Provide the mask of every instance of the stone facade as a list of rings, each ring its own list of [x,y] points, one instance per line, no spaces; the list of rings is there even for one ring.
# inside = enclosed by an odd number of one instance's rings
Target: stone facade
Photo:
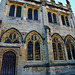
[[[7,74],[2,74],[2,70],[3,66],[2,67],[3,62],[4,58],[3,60],[4,54],[5,54],[10,51],[14,53],[16,56],[15,74],[16,75],[75,75],[75,39],[75,20],[74,15],[71,8],[70,2],[67,0],[66,0],[66,4],[64,7],[62,3],[58,2],[58,4],[55,3],[55,0],[45,1],[47,0],[2,0],[0,6],[0,75],[5,75]],[[28,44],[29,42],[33,42],[33,58],[32,60],[28,60]],[[37,41],[40,45],[40,53],[39,57],[40,58],[36,57],[36,50],[35,45]],[[10,16],[9,17],[10,8],[13,4],[15,7],[14,17]],[[57,22],[55,24],[55,19],[52,15],[52,22],[49,22],[49,18],[48,14],[50,11],[51,15],[55,14],[56,16],[56,20]],[[20,17],[16,17],[17,9],[18,6],[22,7],[21,8],[21,15]],[[28,9],[31,8],[32,10],[32,18],[31,21],[28,17]],[[38,20],[34,20],[34,12],[35,8],[38,12]],[[63,25],[63,22],[61,16],[63,15],[64,17],[68,17],[68,21],[66,18],[65,21],[65,25]],[[55,50],[54,52],[53,43],[56,43],[56,52]],[[58,48],[58,45],[60,42],[61,46],[61,47]],[[67,49],[67,45],[69,45],[69,46]],[[66,24],[69,23],[69,26]],[[8,39],[9,41],[9,42],[7,41]],[[14,42],[18,41],[17,42],[17,43]],[[11,33],[11,37],[10,35]],[[36,40],[35,38],[36,36]],[[55,54],[53,53],[55,52]],[[69,48],[69,51],[68,49]]]

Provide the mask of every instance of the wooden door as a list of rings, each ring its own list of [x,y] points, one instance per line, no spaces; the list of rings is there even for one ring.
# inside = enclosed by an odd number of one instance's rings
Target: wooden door
[[[1,75],[15,75],[15,71],[16,61],[16,56],[13,52],[9,51],[11,52],[8,52],[3,55],[2,66],[1,71]]]

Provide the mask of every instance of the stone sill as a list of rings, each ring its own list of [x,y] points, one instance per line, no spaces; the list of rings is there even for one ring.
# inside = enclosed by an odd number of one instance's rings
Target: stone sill
[[[37,23],[41,23],[41,20],[32,20],[20,17],[15,17],[7,16],[7,19],[10,20],[20,22],[18,21],[22,22],[26,22]]]
[[[13,44],[12,42],[12,44],[6,43],[0,43],[0,47],[21,47],[22,44],[16,44],[18,43]]]
[[[50,64],[34,64],[30,65],[26,65],[22,68],[33,67],[47,67],[60,66],[66,66],[70,65],[73,66],[74,65],[75,67],[75,63],[58,63],[54,64],[56,63],[52,63]]]

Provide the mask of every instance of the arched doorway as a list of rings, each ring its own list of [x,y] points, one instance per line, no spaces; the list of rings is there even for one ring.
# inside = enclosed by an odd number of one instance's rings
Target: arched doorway
[[[14,53],[10,51],[8,52],[3,55],[2,66],[1,71],[1,75],[15,75],[15,71],[16,61],[16,54],[14,54]]]

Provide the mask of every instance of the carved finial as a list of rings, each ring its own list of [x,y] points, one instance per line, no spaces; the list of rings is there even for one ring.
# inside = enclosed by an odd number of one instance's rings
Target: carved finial
[[[55,4],[55,0],[50,0],[50,2],[54,2]]]
[[[48,0],[41,0],[43,6],[44,5],[45,5],[47,1]]]
[[[71,6],[69,1],[67,0],[66,1],[66,5],[68,9],[71,9]]]
[[[66,1],[66,3],[70,5],[70,2],[67,0]]]

